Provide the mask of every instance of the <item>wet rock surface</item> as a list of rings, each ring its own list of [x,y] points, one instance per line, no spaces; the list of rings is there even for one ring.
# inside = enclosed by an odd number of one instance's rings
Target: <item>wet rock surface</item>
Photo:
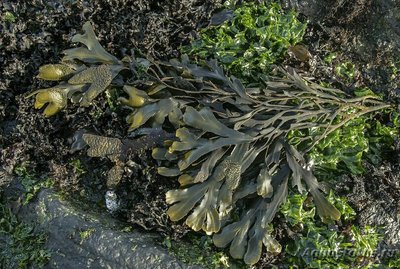
[[[52,254],[49,262],[44,268],[53,269],[76,268],[89,268],[93,269],[108,268],[133,269],[131,268],[188,269],[202,268],[198,266],[187,266],[170,255],[165,248],[161,247],[162,238],[158,235],[129,229],[124,232],[125,225],[111,217],[94,211],[89,212],[82,210],[78,204],[67,201],[50,189],[42,190],[32,202],[25,206],[21,206],[20,202],[23,195],[23,190],[19,184],[13,184],[5,190],[5,198],[20,220],[28,224],[34,224],[37,232],[44,231],[47,237],[44,248]]]
[[[392,69],[393,64],[399,66],[400,56],[400,21],[398,15],[400,11],[400,2],[397,0],[327,0],[322,1],[308,0],[286,0],[282,1],[285,6],[294,8],[306,16],[310,23],[308,38],[313,39],[318,39],[317,44],[322,45],[319,41],[323,41],[323,49],[327,51],[343,51],[350,60],[361,68],[361,74],[359,74],[358,81],[363,83],[376,91],[387,93],[388,89],[397,89],[400,85],[400,80],[399,76],[393,76]],[[397,99],[399,96],[395,93]]]
[[[380,167],[376,167],[366,164],[367,171],[364,176],[352,176],[344,177],[337,186],[336,190],[346,195],[349,202],[356,211],[359,224],[363,226],[369,226],[380,227],[384,232],[384,245],[392,247],[400,247],[400,168],[398,164],[384,163]]]

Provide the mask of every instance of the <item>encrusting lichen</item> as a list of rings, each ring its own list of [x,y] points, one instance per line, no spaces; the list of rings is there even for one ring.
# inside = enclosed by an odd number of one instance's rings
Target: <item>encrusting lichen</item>
[[[263,84],[246,88],[236,77],[227,77],[215,61],[208,61],[204,67],[191,63],[187,56],[167,62],[147,60],[145,68],[139,64],[144,59],[133,59],[133,63],[121,62],[100,48],[89,23],[84,24],[85,35],[78,35],[72,40],[82,42],[88,47],[68,50],[64,59],[74,63],[85,62],[64,85],[81,87],[77,94],[81,94],[81,105],[87,105],[101,92],[109,86],[123,68],[142,68],[133,71],[127,82],[117,84],[129,95],[129,99],[121,97],[119,101],[134,111],[127,119],[131,130],[143,135],[135,141],[106,138],[90,135],[82,135],[85,142],[90,145],[89,156],[109,157],[116,162],[123,161],[126,151],[143,147],[153,149],[152,155],[160,164],[158,171],[162,176],[177,177],[182,188],[166,192],[166,202],[171,205],[167,212],[171,220],[178,221],[186,218],[185,223],[195,231],[202,230],[208,234],[212,234],[215,245],[222,247],[230,245],[230,253],[234,258],[243,259],[248,264],[254,264],[260,259],[263,244],[270,253],[279,253],[282,247],[273,237],[272,221],[281,204],[286,200],[289,184],[301,193],[309,192],[313,197],[319,216],[326,222],[338,220],[341,213],[327,201],[317,180],[304,157],[319,141],[351,120],[362,115],[391,107],[373,95],[353,97],[337,89],[327,88],[303,78],[293,69],[275,68],[275,77],[258,74]],[[296,130],[308,130],[314,128],[325,131],[314,136],[303,137],[295,147],[289,143],[288,134]],[[60,99],[53,96],[54,100],[64,100],[54,109],[55,101],[51,101],[46,116],[51,116],[66,106],[66,98]],[[119,166],[109,172],[110,187],[115,187],[122,171]],[[50,89],[34,92],[40,107],[51,98],[45,97],[45,92],[50,96]],[[163,133],[154,134],[156,130]]]

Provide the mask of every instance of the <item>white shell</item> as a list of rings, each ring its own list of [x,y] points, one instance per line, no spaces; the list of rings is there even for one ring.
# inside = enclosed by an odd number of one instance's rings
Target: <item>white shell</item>
[[[119,208],[120,204],[117,194],[114,191],[110,190],[106,192],[105,197],[105,201],[107,209],[112,213],[116,212]]]

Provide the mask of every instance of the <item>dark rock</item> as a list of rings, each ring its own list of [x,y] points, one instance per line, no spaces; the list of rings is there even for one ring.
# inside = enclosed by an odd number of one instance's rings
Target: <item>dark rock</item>
[[[375,167],[366,163],[366,173],[362,176],[349,176],[343,177],[341,181],[337,186],[336,190],[346,195],[350,204],[357,211],[357,220],[360,226],[371,226],[384,228],[384,243],[391,247],[400,247],[400,170],[398,165],[394,165],[390,163],[384,163],[379,167]]]
[[[44,267],[49,269],[82,268],[98,269],[102,268],[129,269],[135,268],[186,269],[202,268],[197,266],[187,266],[170,255],[160,244],[164,239],[157,235],[134,230],[127,232],[123,231],[124,225],[113,218],[104,214],[97,214],[92,211],[86,212],[80,208],[79,204],[73,204],[62,199],[60,195],[49,189],[45,189],[39,192],[36,198],[26,206],[21,206],[22,187],[14,184],[4,190],[5,198],[12,207],[19,219],[25,223],[34,224],[37,231],[44,231],[48,237],[44,247],[51,255],[50,262]]]
[[[400,2],[395,0],[287,0],[282,0],[283,5],[287,8],[294,8],[306,17],[310,21],[309,28],[308,38],[317,36],[321,39],[313,40],[313,42],[323,43],[325,51],[337,52],[341,51],[346,54],[347,59],[356,64],[361,72],[360,76],[358,80],[375,90],[390,95],[391,90],[400,87],[400,77],[393,72],[393,66],[398,69],[400,68],[399,58],[400,52],[400,21],[398,15],[400,11]]]

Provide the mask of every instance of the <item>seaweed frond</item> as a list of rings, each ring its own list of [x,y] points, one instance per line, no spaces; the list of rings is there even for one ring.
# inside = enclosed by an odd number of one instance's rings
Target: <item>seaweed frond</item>
[[[83,62],[91,64],[95,63],[110,64],[115,64],[119,65],[120,61],[114,56],[108,53],[101,45],[98,41],[95,34],[92,26],[90,22],[86,22],[83,26],[84,34],[77,34],[72,38],[72,42],[77,42],[81,43],[87,47],[82,47],[70,49],[64,51],[65,57],[64,55],[63,62],[79,60]]]
[[[71,41],[83,43],[87,48],[81,47],[64,51],[66,55],[59,64],[51,64],[45,65],[39,68],[38,78],[53,81],[60,81],[60,84],[49,89],[35,91],[27,97],[30,97],[36,94],[36,103],[35,107],[39,109],[43,107],[45,103],[49,103],[48,108],[46,108],[44,113],[46,117],[50,117],[66,107],[68,98],[74,103],[78,103],[82,106],[89,106],[97,96],[108,88],[114,79],[122,69],[126,69],[123,63],[109,53],[107,53],[97,40],[91,25],[88,21],[83,27],[85,34],[78,34],[73,37]]]
[[[123,90],[129,95],[129,99],[127,99],[123,97],[119,97],[118,100],[124,105],[126,105],[132,107],[137,108],[142,106],[149,101],[149,97],[146,92],[145,92],[134,87],[128,85],[124,85]]]
[[[258,262],[263,244],[271,253],[280,252],[280,246],[272,236],[270,229],[271,222],[280,205],[285,201],[289,182],[301,193],[309,192],[313,198],[319,215],[324,222],[340,220],[340,212],[325,198],[320,185],[309,166],[306,154],[322,139],[348,122],[362,115],[390,107],[373,95],[353,97],[339,90],[325,87],[300,77],[294,70],[279,69],[280,74],[276,77],[264,77],[264,84],[256,88],[247,88],[235,77],[227,77],[214,61],[210,61],[206,67],[189,63],[187,58],[183,57],[182,61],[174,60],[169,63],[154,63],[147,69],[152,86],[142,89],[147,95],[152,96],[152,102],[144,104],[129,116],[135,129],[141,126],[154,126],[145,122],[162,110],[163,119],[171,110],[157,108],[161,102],[170,102],[172,97],[176,108],[182,115],[177,128],[168,122],[159,121],[157,125],[167,130],[176,129],[176,139],[166,144],[166,149],[158,148],[153,150],[153,155],[162,165],[158,171],[163,176],[178,177],[182,189],[167,191],[166,200],[171,206],[167,212],[173,222],[185,219],[186,224],[195,231],[202,230],[209,234],[216,233],[214,240],[217,246],[225,246],[231,244],[230,250],[233,257],[243,258],[248,265]],[[296,148],[292,144],[294,137],[289,135],[296,130],[313,130],[318,129],[314,136],[296,138]],[[232,208],[237,210],[238,203],[243,206],[238,211],[243,213],[239,221],[232,222],[231,216]]]
[[[167,138],[168,134],[161,131],[155,131],[151,132],[146,136],[136,140],[112,138],[86,133],[79,129],[74,136],[76,138],[73,146],[77,147],[77,150],[81,149],[85,146],[90,146],[86,154],[91,157],[100,157],[107,158],[113,162],[114,166],[108,171],[107,178],[107,187],[110,189],[115,189],[118,185],[122,178],[126,160],[131,152],[137,153],[144,150],[151,148],[159,144],[158,140],[161,138]]]
[[[101,93],[110,85],[113,79],[124,66],[100,65],[101,66],[90,67],[76,74],[68,80],[68,83],[72,85],[77,85],[90,84],[89,88],[83,93],[81,98],[79,101],[82,106],[87,106]]]
[[[37,109],[40,109],[46,106],[43,113],[45,117],[50,117],[56,114],[67,106],[67,101],[69,97],[73,95],[73,94],[82,90],[82,85],[70,85],[62,83],[62,84],[50,88],[42,89],[37,90],[28,95],[26,98],[30,98],[31,96],[36,95],[35,103],[34,107]]]
[[[160,175],[177,178],[182,187],[166,192],[166,201],[170,206],[167,213],[172,221],[183,221],[196,232],[200,230],[213,235],[214,244],[221,247],[229,246],[232,257],[243,259],[248,264],[255,264],[260,258],[263,246],[271,253],[280,253],[281,247],[274,238],[271,223],[281,204],[285,201],[290,187],[312,196],[319,216],[326,222],[339,220],[340,212],[328,202],[306,156],[320,141],[358,117],[391,107],[369,92],[360,96],[351,96],[340,90],[323,86],[302,77],[292,69],[277,68],[273,76],[257,75],[262,83],[249,86],[232,76],[228,77],[213,59],[202,66],[194,64],[184,55],[181,60],[175,59],[165,62],[160,62],[138,58],[127,64],[132,72],[126,83],[119,80],[117,87],[123,88],[130,98],[119,97],[120,102],[133,111],[127,118],[132,134],[147,134],[133,141],[127,139],[107,138],[84,134],[83,139],[90,146],[88,154],[94,157],[109,157],[117,166],[110,170],[108,184],[111,189],[116,186],[123,172],[122,168],[128,152],[142,148],[152,149],[152,155],[160,164],[158,171]],[[89,23],[84,26],[85,34],[75,36],[73,40],[85,44],[87,48],[67,50],[65,61],[71,61],[78,67],[60,75],[61,84],[53,88],[36,91],[36,107],[40,108],[49,103],[45,111],[45,116],[51,116],[65,107],[68,97],[77,100],[82,105],[88,105],[99,94],[112,84],[114,79],[125,66],[100,46]],[[310,135],[295,135],[306,129]],[[58,79],[58,74],[48,78]]]

